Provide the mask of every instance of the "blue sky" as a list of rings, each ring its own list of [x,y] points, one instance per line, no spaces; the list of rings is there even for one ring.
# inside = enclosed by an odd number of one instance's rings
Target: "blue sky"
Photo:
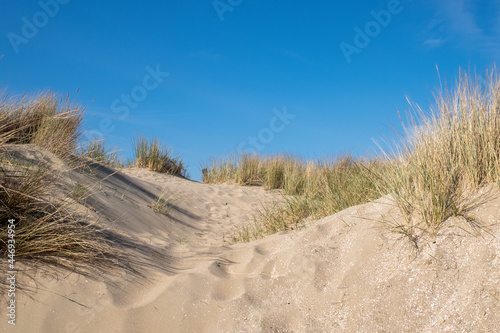
[[[192,177],[199,180],[202,167],[211,159],[241,149],[263,153],[290,152],[309,158],[334,156],[340,153],[369,154],[377,150],[373,140],[392,135],[392,126],[399,123],[397,111],[407,111],[406,95],[426,109],[439,83],[436,65],[443,81],[454,82],[460,67],[481,73],[495,64],[500,55],[500,1],[445,0],[441,1],[314,1],[306,2],[229,0],[142,2],[124,0],[119,2],[69,0],[11,1],[3,0],[0,27],[0,87],[13,95],[50,89],[60,94],[74,96],[76,101],[86,107],[85,127],[89,134],[102,135],[109,146],[117,146],[124,156],[131,157],[131,142],[136,133],[159,138],[185,161]]]

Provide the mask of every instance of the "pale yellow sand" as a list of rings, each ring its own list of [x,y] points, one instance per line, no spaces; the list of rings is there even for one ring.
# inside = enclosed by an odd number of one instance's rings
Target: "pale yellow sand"
[[[130,278],[124,273],[112,276],[113,283],[89,279],[74,273],[41,271],[25,281],[27,285],[37,286],[37,292],[18,296],[18,322],[15,328],[8,325],[5,316],[0,325],[5,331],[20,332],[462,332],[499,332],[500,323],[500,229],[495,225],[500,219],[500,203],[497,187],[491,189],[496,198],[491,197],[477,208],[476,215],[491,226],[478,237],[469,234],[470,228],[461,219],[449,220],[436,239],[422,240],[418,256],[408,245],[408,241],[381,228],[378,221],[399,219],[387,196],[369,204],[349,208],[337,214],[312,223],[306,229],[273,235],[248,244],[229,245],[224,239],[240,226],[252,222],[252,215],[261,204],[269,203],[280,197],[257,188],[246,188],[227,185],[207,185],[142,170],[125,170],[117,174],[109,176],[94,187],[100,193],[93,205],[98,212],[88,211],[101,223],[138,238],[171,258],[167,260],[153,259],[166,265],[172,264],[173,269],[146,269],[148,279]],[[155,213],[148,207],[152,196],[157,195],[167,187],[174,204],[170,218]],[[67,183],[77,181],[89,185],[96,184],[95,177],[103,179],[111,171],[103,168],[88,176],[68,173]]]

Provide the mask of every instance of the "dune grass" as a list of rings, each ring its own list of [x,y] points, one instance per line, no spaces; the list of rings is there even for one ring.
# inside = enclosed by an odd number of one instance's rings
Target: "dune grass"
[[[410,118],[409,126],[405,128],[404,138],[395,145],[394,153],[385,155],[393,160],[387,177],[383,178],[383,187],[393,198],[406,219],[393,225],[394,229],[415,239],[423,233],[436,234],[444,221],[453,216],[462,216],[473,224],[477,223],[470,214],[471,209],[477,205],[476,199],[471,195],[481,187],[489,183],[498,183],[500,174],[500,82],[498,72],[494,69],[486,75],[486,84],[481,84],[479,79],[461,71],[454,91],[437,92],[435,106],[428,114],[415,105]]]
[[[125,163],[118,155],[118,150],[116,149],[110,150],[107,148],[103,139],[95,139],[85,142],[79,150],[79,155],[88,157],[101,164],[115,168],[121,168],[125,167]]]
[[[239,185],[258,185],[270,190],[275,189],[283,190],[286,195],[303,194],[313,189],[316,184],[318,173],[317,171],[322,170],[321,162],[306,161],[291,154],[261,155],[253,154],[236,154],[223,159],[219,159],[213,160],[211,165],[209,166],[203,180],[206,183],[231,183]]]
[[[146,168],[152,171],[170,174],[180,176],[186,176],[186,170],[184,164],[180,158],[172,156],[170,151],[156,138],[149,140],[139,134],[134,141],[135,160],[133,164],[139,168]]]
[[[103,141],[95,140],[86,142],[83,148],[78,148],[84,109],[72,103],[68,97],[60,98],[51,92],[44,92],[31,97],[25,95],[17,98],[4,94],[0,99],[0,255],[4,257],[8,255],[8,220],[15,219],[16,260],[24,259],[61,266],[86,274],[92,271],[107,271],[113,267],[120,267],[140,275],[131,265],[131,260],[124,257],[119,244],[133,244],[126,237],[104,229],[89,221],[84,217],[75,213],[71,206],[75,201],[84,204],[89,193],[85,187],[78,183],[68,192],[68,198],[54,197],[54,190],[58,183],[58,171],[44,159],[28,163],[19,158],[13,145],[34,145],[47,149],[76,170],[82,167],[83,161],[77,155],[84,155],[99,163],[114,167],[123,166],[115,153],[106,149]],[[184,174],[185,168],[179,159],[170,157],[169,152],[155,140],[150,144],[139,139],[137,165],[148,167],[155,171]],[[159,213],[167,213],[168,206],[162,198],[158,198],[155,208]],[[0,265],[4,265],[6,261],[2,261]]]
[[[249,186],[259,186],[282,193],[283,199],[271,207],[263,208],[253,225],[245,227],[234,235],[234,241],[249,241],[278,231],[300,228],[306,221],[323,217],[352,206],[368,202],[388,194],[403,214],[404,219],[387,223],[387,227],[406,236],[417,246],[418,238],[425,234],[435,236],[449,217],[460,216],[476,226],[471,210],[478,205],[472,194],[484,185],[500,182],[500,81],[497,71],[494,69],[486,75],[486,84],[461,71],[454,91],[437,92],[435,106],[427,112],[414,105],[409,120],[399,141],[394,143],[392,152],[382,151],[379,157],[368,159],[345,156],[332,160],[308,161],[294,155],[280,154],[264,156],[245,154],[214,160],[202,175],[205,183],[231,183]],[[71,267],[75,263],[109,263],[110,259],[118,255],[110,238],[71,212],[64,201],[52,201],[48,198],[55,181],[53,167],[42,162],[37,165],[23,165],[10,155],[8,147],[12,144],[34,144],[45,148],[65,160],[74,155],[80,135],[83,108],[72,105],[68,98],[59,98],[48,91],[32,97],[13,98],[5,94],[0,100],[0,254],[7,255],[7,220],[14,217],[18,223],[16,255],[21,258],[35,258]],[[184,164],[156,139],[149,140],[139,135],[134,142],[135,156],[132,165],[150,170],[183,176],[186,172]],[[117,163],[116,155],[109,152],[101,141],[90,141],[81,154],[105,164]],[[158,212],[168,213],[168,203],[158,199]],[[82,188],[77,188],[73,194],[79,198]]]
[[[44,92],[33,97],[23,96],[19,98],[15,98],[5,94],[0,100],[0,134],[3,144],[35,144],[45,148],[54,153],[60,156],[66,156],[75,150],[76,144],[80,136],[80,130],[84,109],[77,105],[74,107],[68,97],[64,98],[58,98],[54,93],[48,92]]]
[[[167,197],[168,193],[167,189],[163,189],[159,196],[154,199],[149,207],[156,213],[158,213],[167,216],[171,210],[172,206],[171,207],[172,194]]]
[[[30,259],[45,263],[54,264],[82,272],[93,270],[109,268],[111,264],[116,264],[121,256],[108,234],[72,211],[64,198],[58,199],[51,196],[57,183],[57,170],[42,159],[37,163],[25,163],[11,153],[13,144],[36,144],[56,154],[63,160],[69,160],[76,147],[82,118],[82,108],[73,105],[67,99],[58,99],[53,93],[44,93],[30,98],[25,96],[16,99],[5,95],[0,101],[0,255],[4,257],[8,255],[8,219],[15,219],[15,254],[17,260]]]
[[[369,202],[379,197],[378,176],[382,174],[385,166],[381,160],[375,160],[370,161],[349,156],[342,156],[333,160],[307,161],[295,156],[280,154],[269,156],[250,155],[245,154],[232,156],[225,160],[215,160],[207,170],[204,180],[207,183],[222,183],[226,182],[242,185],[259,185],[271,190],[279,190],[283,195],[283,200],[270,207],[263,207],[256,218],[254,225],[244,227],[233,236],[233,241],[247,241],[255,239],[284,230],[296,229],[302,226],[307,219],[318,219],[335,213],[351,206]]]
[[[234,241],[248,241],[274,232],[296,228],[310,218],[321,218],[351,206],[367,202],[388,194],[403,214],[404,220],[384,222],[390,230],[407,236],[414,245],[418,247],[418,239],[424,234],[435,236],[448,218],[460,215],[475,228],[478,224],[470,212],[479,203],[472,194],[487,183],[498,183],[500,175],[500,82],[497,70],[493,69],[486,76],[485,81],[461,71],[454,91],[437,92],[435,106],[427,113],[414,104],[399,141],[392,144],[392,152],[382,151],[380,155],[369,160],[347,157],[331,162],[320,162],[304,161],[290,155],[261,156],[255,155],[237,155],[221,160],[215,160],[206,170],[203,181],[207,183],[233,183],[241,185],[260,185],[270,189],[281,189],[285,195],[283,203],[261,210],[254,226],[245,227],[235,235]]]

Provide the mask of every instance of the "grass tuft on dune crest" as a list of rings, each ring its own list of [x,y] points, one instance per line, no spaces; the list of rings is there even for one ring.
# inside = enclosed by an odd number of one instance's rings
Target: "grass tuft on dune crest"
[[[416,237],[424,231],[435,236],[444,221],[453,216],[461,216],[468,220],[473,221],[469,211],[478,204],[471,194],[489,183],[498,183],[500,174],[500,81],[497,71],[494,69],[487,74],[484,82],[461,71],[454,91],[439,92],[435,95],[436,103],[430,113],[426,113],[414,104],[409,124],[405,129],[404,136],[399,143],[395,144],[395,153],[385,155],[392,160],[387,177],[383,178],[383,189],[390,193],[405,217],[405,221],[397,224],[393,227],[400,232]]]
[[[58,98],[53,92],[44,92],[33,97],[23,96],[19,98],[12,97],[6,94],[0,99],[0,144],[35,144],[45,148],[54,153],[60,156],[64,156],[74,151],[78,140],[80,136],[80,130],[84,109],[77,105],[73,106],[68,96],[65,98]]]
[[[101,164],[115,168],[123,168],[126,164],[119,158],[117,149],[109,150],[106,146],[104,140],[100,139],[94,139],[86,142],[84,144],[79,150],[79,155],[88,157]]]
[[[146,168],[152,171],[170,174],[180,176],[186,176],[186,171],[183,161],[178,157],[173,157],[168,149],[156,138],[150,140],[140,135],[136,137],[134,142],[135,160],[134,167],[142,168]]]
[[[104,269],[114,266],[120,266],[118,258],[122,257],[109,233],[76,214],[70,208],[70,202],[65,198],[55,198],[53,194],[57,181],[58,171],[44,159],[28,162],[19,157],[17,152],[29,147],[25,144],[38,145],[51,152],[46,152],[49,160],[52,152],[62,159],[74,162],[74,153],[79,135],[83,111],[80,107],[71,105],[68,99],[58,99],[55,94],[49,92],[30,97],[13,98],[5,95],[0,100],[0,256],[5,257],[9,254],[8,219],[15,219],[15,255],[17,260],[28,259],[56,265],[86,273],[93,270]],[[2,266],[7,261],[2,260]]]

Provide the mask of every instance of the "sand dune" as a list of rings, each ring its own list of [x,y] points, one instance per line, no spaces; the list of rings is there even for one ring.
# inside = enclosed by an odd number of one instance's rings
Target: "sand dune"
[[[99,224],[135,238],[140,249],[141,243],[156,251],[152,257],[143,254],[146,278],[130,277],[124,272],[100,279],[89,279],[79,274],[23,264],[27,273],[19,273],[19,279],[36,291],[24,293],[18,297],[18,319],[15,328],[2,321],[4,331],[26,332],[498,332],[500,324],[500,230],[497,225],[500,218],[499,188],[491,187],[474,214],[485,224],[477,237],[466,222],[458,218],[449,220],[436,238],[422,239],[417,253],[406,238],[388,232],[379,221],[400,219],[388,196],[361,206],[352,207],[332,216],[311,223],[304,229],[276,234],[251,243],[230,245],[226,240],[238,227],[252,222],[253,215],[259,207],[279,199],[280,195],[257,188],[202,184],[188,180],[138,169],[116,170],[90,163],[88,168],[73,171],[51,155],[31,147],[19,153],[19,158],[49,158],[62,174],[60,189],[69,189],[78,182],[93,192],[85,206],[74,203]],[[168,216],[156,213],[148,206],[164,189],[172,201]],[[155,261],[159,267],[150,266]]]

